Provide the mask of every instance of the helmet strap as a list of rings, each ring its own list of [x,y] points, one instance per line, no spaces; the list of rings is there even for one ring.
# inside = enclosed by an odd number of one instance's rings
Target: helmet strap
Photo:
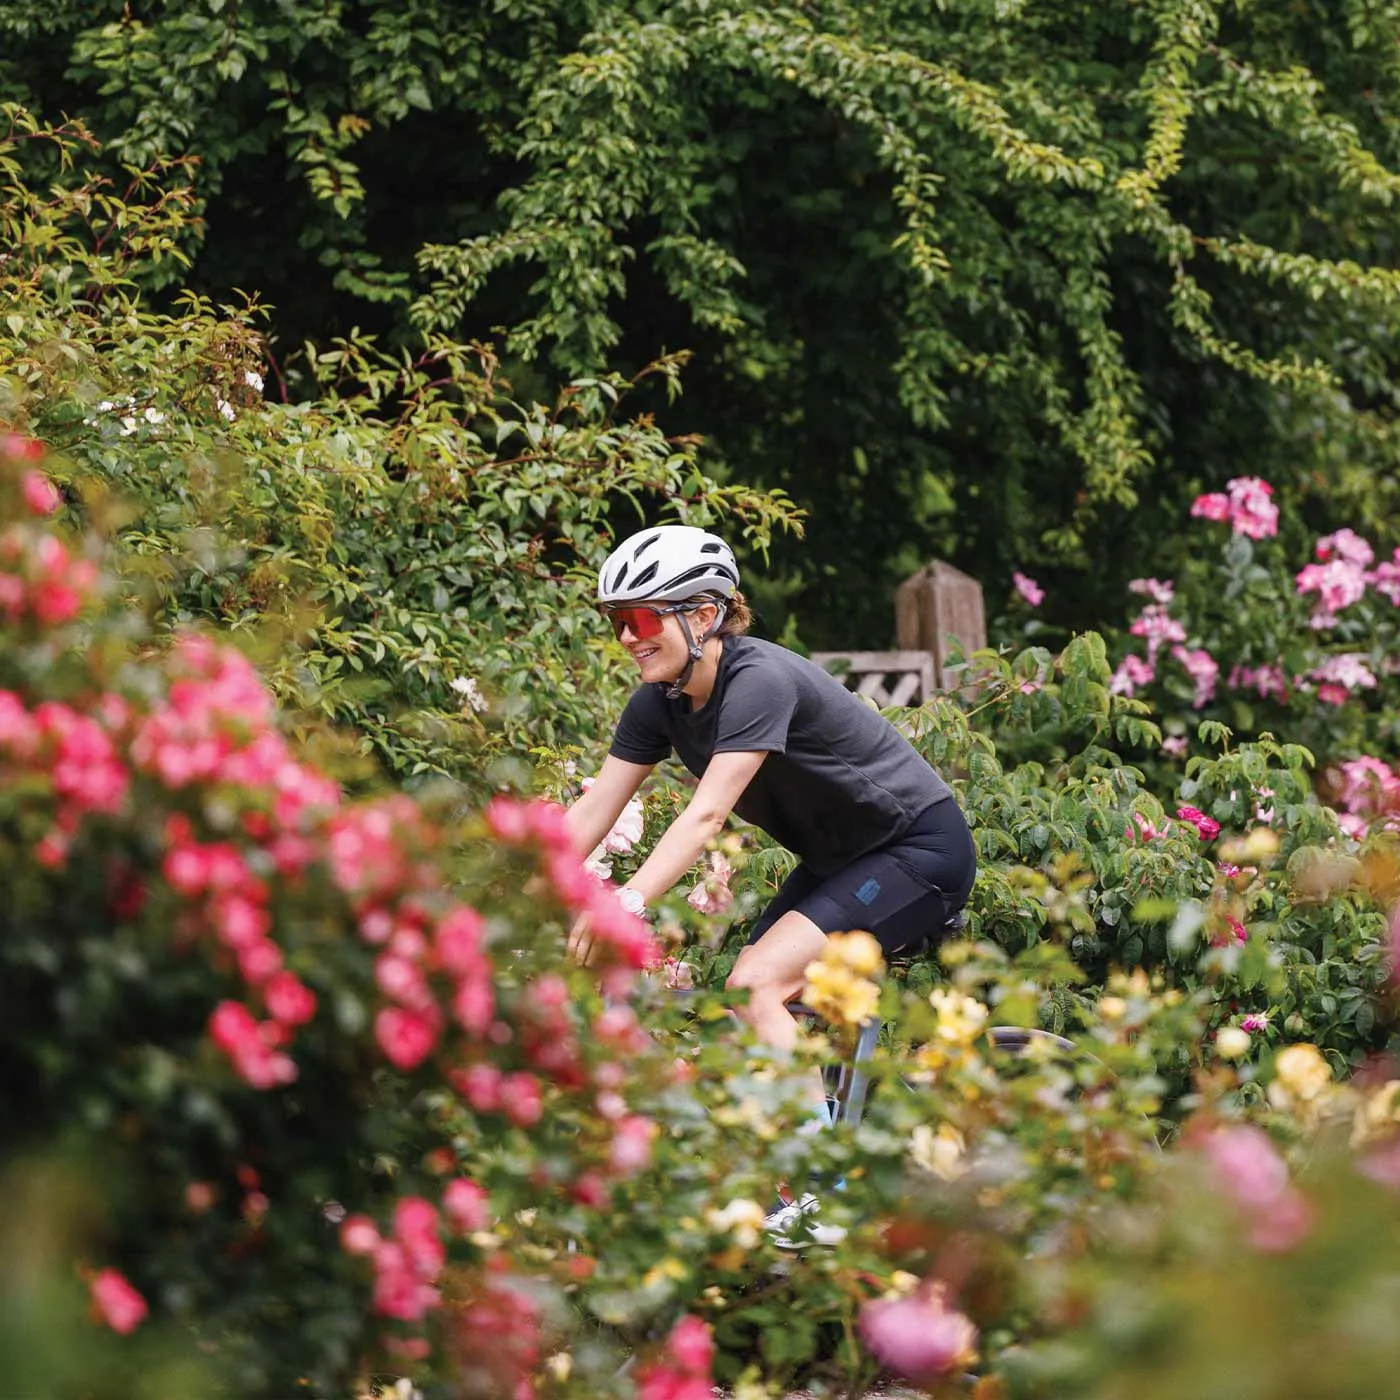
[[[703,659],[705,643],[715,635],[724,621],[726,610],[723,601],[715,600],[717,608],[716,619],[698,640],[692,634],[685,612],[675,613],[688,646],[689,659],[679,676],[665,687],[666,699],[679,699],[693,674],[696,664]]]

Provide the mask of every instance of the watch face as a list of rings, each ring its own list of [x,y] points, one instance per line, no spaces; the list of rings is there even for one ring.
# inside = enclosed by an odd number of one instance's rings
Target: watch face
[[[623,888],[618,897],[622,906],[626,911],[635,915],[640,915],[645,908],[645,900],[638,891],[628,888]]]

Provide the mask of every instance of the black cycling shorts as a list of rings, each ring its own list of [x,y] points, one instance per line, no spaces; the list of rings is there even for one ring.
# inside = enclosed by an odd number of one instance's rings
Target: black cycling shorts
[[[751,945],[763,936],[783,914],[796,909],[826,933],[866,930],[876,937],[887,957],[936,945],[947,921],[965,904],[976,877],[976,849],[958,801],[948,798],[925,809],[906,832],[894,842],[863,855],[834,875],[822,878],[801,864],[789,875],[759,919],[747,940]]]

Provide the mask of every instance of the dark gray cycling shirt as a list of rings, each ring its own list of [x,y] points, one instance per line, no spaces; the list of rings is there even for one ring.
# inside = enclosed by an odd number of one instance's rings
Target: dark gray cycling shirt
[[[763,829],[818,875],[832,875],[864,853],[898,839],[923,810],[952,796],[947,784],[890,723],[819,666],[778,645],[747,637],[725,638],[713,692],[703,707],[692,711],[690,697],[668,700],[661,685],[645,684],[632,695],[620,719],[610,752],[624,761],[652,765],[676,753],[691,772],[700,777],[715,753],[767,751],[769,755],[736,804],[737,815]]]

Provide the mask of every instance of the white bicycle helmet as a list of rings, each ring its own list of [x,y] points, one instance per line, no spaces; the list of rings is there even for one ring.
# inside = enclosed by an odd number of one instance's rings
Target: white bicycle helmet
[[[732,551],[721,538],[697,526],[663,525],[637,532],[622,542],[605,560],[598,579],[598,603],[613,606],[648,601],[681,601],[710,592],[728,600],[739,585],[739,570]]]

